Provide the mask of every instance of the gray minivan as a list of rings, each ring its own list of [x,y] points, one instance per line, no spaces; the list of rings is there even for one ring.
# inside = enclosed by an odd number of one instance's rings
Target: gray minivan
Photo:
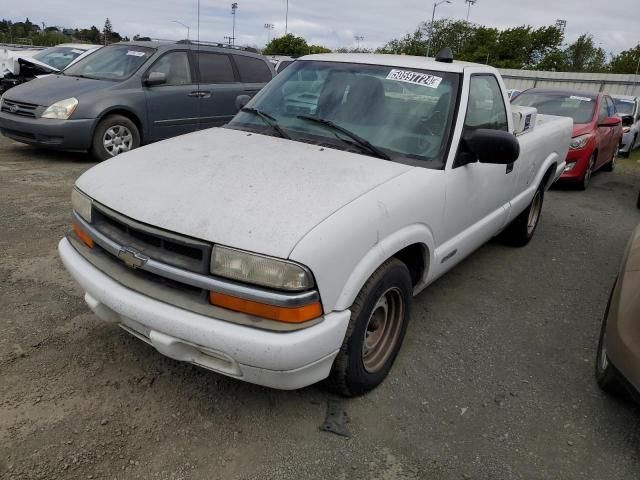
[[[0,98],[0,133],[17,141],[42,147],[73,151],[90,151],[96,159],[103,160],[145,144],[190,132],[227,123],[237,113],[236,98],[245,95],[254,96],[276,73],[266,57],[243,49],[185,41],[175,42],[138,41],[118,43],[103,48],[59,74],[36,80],[10,89]]]

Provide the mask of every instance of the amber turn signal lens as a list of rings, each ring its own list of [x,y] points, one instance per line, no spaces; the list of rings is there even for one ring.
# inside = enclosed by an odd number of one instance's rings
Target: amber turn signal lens
[[[84,230],[83,230],[81,226],[75,222],[73,222],[72,225],[74,231],[77,237],[90,248],[94,248],[94,242],[90,235]]]
[[[275,306],[243,299],[233,296],[211,291],[209,295],[210,303],[213,305],[259,317],[287,323],[302,323],[319,317],[323,314],[320,302],[316,302],[305,306],[292,308]]]

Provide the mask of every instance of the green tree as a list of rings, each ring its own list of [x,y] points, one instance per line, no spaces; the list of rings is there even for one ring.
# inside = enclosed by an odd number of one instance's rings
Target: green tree
[[[109,18],[107,18],[104,25],[102,34],[103,32],[104,45],[108,45],[111,41],[111,36],[113,32],[112,24]]]
[[[612,73],[623,74],[634,74],[638,71],[638,67],[640,64],[640,44],[633,48],[622,52],[611,59],[610,66],[610,70]]]
[[[308,45],[304,38],[290,34],[277,38],[272,39],[266,46],[262,53],[265,55],[287,55],[296,57],[313,53],[328,53],[332,51],[322,46],[314,45]]]
[[[566,67],[569,71],[580,72],[601,72],[606,70],[606,52],[600,47],[596,47],[592,35],[588,34],[582,34],[575,42],[568,46],[565,52],[567,59],[567,63]]]

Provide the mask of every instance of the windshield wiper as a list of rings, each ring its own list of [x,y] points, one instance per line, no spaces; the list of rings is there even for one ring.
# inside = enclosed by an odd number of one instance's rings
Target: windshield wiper
[[[373,156],[387,160],[391,160],[391,157],[377,147],[373,145],[367,140],[361,137],[355,133],[328,120],[311,115],[298,115],[295,117],[314,122],[328,127],[335,131],[343,134],[353,140],[353,142],[347,142],[352,144],[354,143]]]
[[[290,135],[285,132],[278,124],[276,118],[256,108],[250,107],[242,107],[241,111],[253,114],[257,116],[263,120],[267,125],[281,137],[290,140],[292,139]]]

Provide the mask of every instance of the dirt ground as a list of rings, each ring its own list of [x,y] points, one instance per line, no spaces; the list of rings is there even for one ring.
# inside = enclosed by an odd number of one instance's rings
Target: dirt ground
[[[630,402],[601,394],[593,379],[593,362],[600,321],[628,236],[640,217],[635,205],[640,183],[634,160],[623,162],[614,173],[598,173],[587,193],[559,188],[547,193],[540,228],[529,246],[517,250],[492,241],[415,299],[412,323],[400,355],[387,381],[370,395],[340,402],[350,420],[350,439],[320,431],[330,396],[320,385],[288,393],[250,385],[163,357],[152,348],[114,326],[101,323],[84,304],[81,292],[68,276],[56,254],[56,244],[69,227],[70,191],[75,178],[94,164],[84,155],[45,152],[0,138],[0,479],[484,479],[636,479],[640,477],[640,410]]]

